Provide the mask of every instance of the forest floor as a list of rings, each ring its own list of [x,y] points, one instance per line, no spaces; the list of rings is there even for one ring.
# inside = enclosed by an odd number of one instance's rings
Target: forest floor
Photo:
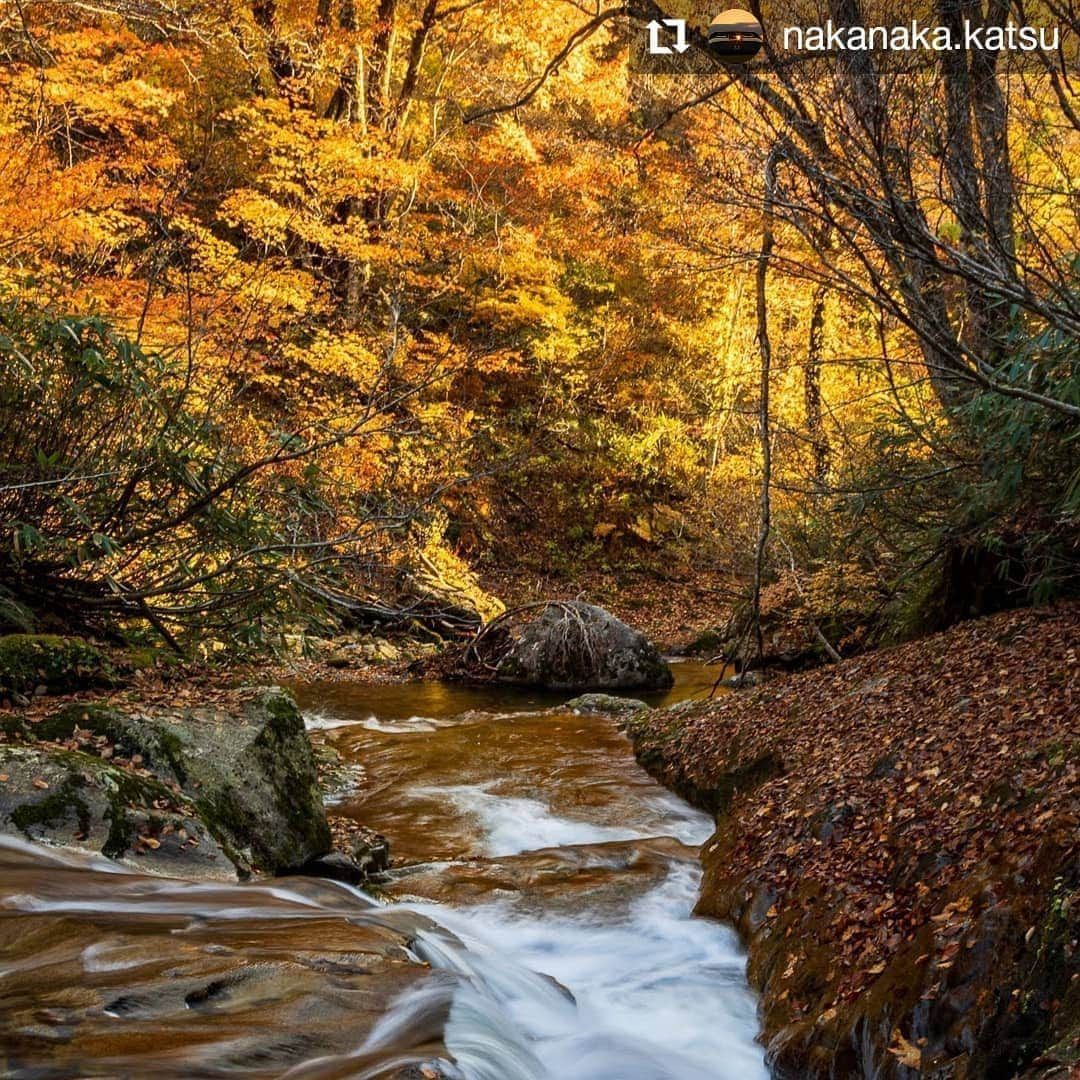
[[[1010,1076],[1035,1062],[1044,1076],[1067,1077],[1080,1060],[1080,975],[1076,975],[1080,909],[1080,604],[1013,612],[961,624],[944,633],[702,703],[645,713],[630,728],[639,760],[664,783],[719,815],[718,831],[703,853],[705,877],[698,911],[735,922],[748,942],[750,979],[761,990],[765,1031],[775,1063],[802,1077],[846,1075],[873,1052],[884,1077],[902,1077],[908,1068],[956,1077]]]

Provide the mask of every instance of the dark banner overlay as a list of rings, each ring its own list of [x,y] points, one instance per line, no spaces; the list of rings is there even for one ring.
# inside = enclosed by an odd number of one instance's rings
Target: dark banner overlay
[[[996,23],[957,16],[946,22],[935,18],[935,5],[900,2],[895,7],[875,5],[875,13],[863,22],[833,20],[819,5],[764,5],[759,16],[745,9],[716,6],[714,11],[704,11],[700,4],[676,3],[665,5],[632,2],[628,28],[631,73],[640,75],[699,76],[744,70],[764,75],[783,66],[807,66],[819,61],[842,65],[848,73],[870,76],[920,72],[939,63],[944,55],[958,52],[997,54],[999,72],[1028,67],[1045,70],[1048,66],[1065,75],[1079,75],[1076,35],[1050,18],[1021,23],[1012,18]]]

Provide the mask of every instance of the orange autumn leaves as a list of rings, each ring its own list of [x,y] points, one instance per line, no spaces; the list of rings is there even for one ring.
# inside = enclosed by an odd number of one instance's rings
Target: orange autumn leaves
[[[583,19],[578,5],[547,0],[538,11],[493,3],[437,6],[435,23],[424,31],[426,5],[400,0],[383,26],[362,6],[310,3],[189,5],[182,19],[118,2],[95,11],[45,4],[29,7],[27,29],[2,38],[9,62],[0,78],[0,287],[34,292],[45,303],[106,312],[120,328],[190,367],[189,393],[256,457],[283,431],[314,439],[352,430],[354,437],[318,457],[346,532],[371,496],[406,502],[443,489],[455,516],[488,522],[510,488],[543,488],[552,501],[536,517],[590,534],[600,520],[629,527],[652,504],[676,501],[737,544],[750,523],[756,465],[752,413],[756,363],[746,255],[756,242],[757,217],[737,221],[715,194],[730,185],[732,168],[752,201],[755,169],[734,161],[721,118],[690,109],[645,138],[665,114],[665,101],[638,100],[628,92],[624,59],[614,27],[586,39],[523,107],[472,125],[462,119],[476,106],[510,102],[535,81]],[[776,276],[771,287],[777,312],[780,479],[796,486],[808,471],[802,362],[810,317],[807,286]],[[822,385],[833,442],[859,454],[872,428],[882,378],[841,362],[824,367]],[[829,314],[838,332],[825,353],[868,351],[876,329],[836,297]],[[466,478],[506,466],[509,479],[463,487]],[[561,490],[542,478],[556,472],[572,477]],[[293,462],[277,470],[290,478],[303,470]],[[350,108],[331,107],[343,92]]]

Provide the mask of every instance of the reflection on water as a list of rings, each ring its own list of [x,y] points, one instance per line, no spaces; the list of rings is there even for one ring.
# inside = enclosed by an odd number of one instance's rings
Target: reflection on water
[[[374,725],[413,720],[422,723],[456,716],[470,711],[494,713],[528,712],[556,707],[575,695],[564,692],[500,685],[479,686],[434,681],[388,684],[356,684],[345,680],[292,687],[310,712],[308,722],[310,727],[330,727],[359,722]],[[676,677],[675,686],[663,691],[637,691],[624,694],[658,706],[667,705],[692,697],[707,697],[719,677],[731,673],[726,669],[693,660],[676,660],[671,665]]]

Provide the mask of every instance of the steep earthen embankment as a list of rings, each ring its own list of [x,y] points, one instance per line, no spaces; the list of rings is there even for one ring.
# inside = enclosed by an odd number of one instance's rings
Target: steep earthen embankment
[[[771,1062],[780,1077],[970,1078],[1067,1077],[1080,1056],[1077,939],[1080,928],[1080,754],[1080,606],[1010,613],[957,626],[944,634],[726,696],[717,702],[642,713],[628,724],[638,758],[661,781],[718,814],[718,830],[702,852],[705,874],[698,912],[735,922],[748,945],[750,981],[761,991],[764,1032]]]

